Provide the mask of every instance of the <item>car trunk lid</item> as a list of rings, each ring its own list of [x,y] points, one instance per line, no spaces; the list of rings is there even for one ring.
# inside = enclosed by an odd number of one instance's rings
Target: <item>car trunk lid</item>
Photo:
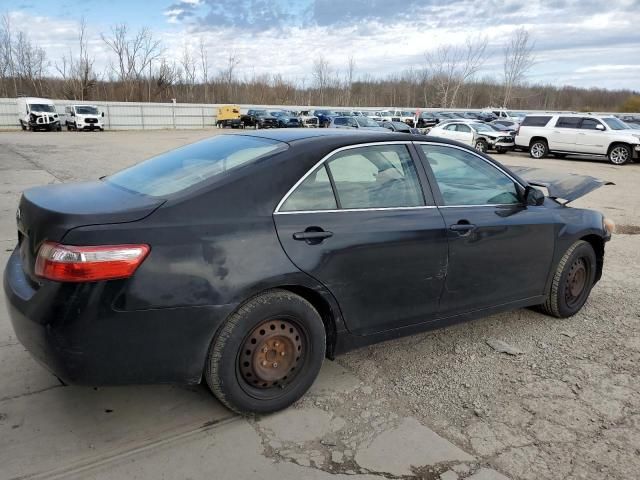
[[[68,231],[81,226],[133,222],[143,219],[164,203],[164,199],[153,198],[131,192],[102,181],[94,181],[72,184],[59,184],[37,187],[26,190],[22,195],[16,217],[18,232],[18,243],[25,273],[35,281],[34,269],[37,252],[42,243],[46,240],[60,243]]]

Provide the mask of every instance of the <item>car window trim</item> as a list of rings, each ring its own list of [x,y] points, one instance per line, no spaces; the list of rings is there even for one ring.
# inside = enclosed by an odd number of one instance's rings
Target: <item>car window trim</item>
[[[438,195],[436,202],[441,204],[436,206],[439,208],[466,208],[489,207],[520,207],[525,206],[524,202],[504,204],[491,204],[469,205],[459,204],[461,205],[445,205],[435,176],[422,149],[418,149],[422,163],[425,169],[430,183],[435,182]],[[431,145],[447,147],[457,149],[466,152],[475,156],[499,171],[510,179],[524,190],[526,187],[521,182],[499,166],[488,160],[477,153],[466,148],[455,145],[439,142],[415,141],[414,145]]]
[[[419,166],[420,158],[412,150],[413,141],[404,141],[396,141],[370,142],[344,146],[331,151],[315,164],[290,188],[277,205],[273,213],[275,215],[281,215],[311,213],[359,212],[366,211],[408,210],[417,209],[426,209],[437,208],[437,205],[425,205],[406,207],[384,207],[354,208],[296,211],[280,211],[281,208],[297,188],[315,171],[329,160],[335,155],[343,151],[358,148],[374,146],[393,145],[405,145],[416,170],[416,174],[424,203],[428,203],[428,199],[425,194],[425,187],[419,173]],[[336,196],[335,190],[333,195]]]

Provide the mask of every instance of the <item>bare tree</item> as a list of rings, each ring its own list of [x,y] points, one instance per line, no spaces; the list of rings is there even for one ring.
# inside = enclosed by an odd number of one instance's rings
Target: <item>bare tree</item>
[[[356,62],[353,56],[350,56],[347,63],[347,70],[346,83],[347,95],[346,104],[349,105],[351,104],[352,91],[356,66]]]
[[[122,24],[112,27],[110,35],[101,34],[102,41],[116,54],[116,65],[112,67],[119,80],[125,87],[125,100],[129,99],[134,93],[135,84],[140,85],[140,81],[145,75],[147,69],[151,70],[151,63],[162,55],[163,49],[160,40],[154,39],[152,32],[146,27],[141,28],[135,35],[129,37],[127,24]]]
[[[66,98],[85,100],[89,97],[91,89],[94,89],[97,83],[97,78],[93,67],[94,63],[94,58],[89,56],[87,34],[86,21],[83,17],[80,22],[78,36],[79,52],[77,58],[71,50],[68,55],[63,56],[60,63],[55,64],[56,69],[64,81],[63,92]]]
[[[508,44],[504,48],[504,63],[503,67],[504,79],[504,86],[503,107],[506,108],[512,97],[514,88],[522,82],[526,74],[531,68],[535,62],[533,51],[535,44],[531,40],[528,31],[524,28],[519,28],[513,32]]]
[[[202,76],[202,80],[204,87],[204,102],[207,103],[208,101],[208,95],[209,73],[209,61],[207,48],[204,39],[200,37],[199,46],[200,62],[201,66]]]
[[[320,104],[324,104],[326,90],[330,84],[331,68],[329,62],[321,55],[313,61],[312,74],[315,85],[319,92],[319,96]]]
[[[442,45],[432,52],[427,52],[425,55],[428,68],[437,85],[440,103],[444,107],[455,107],[458,94],[462,86],[471,79],[482,67],[486,60],[486,53],[488,41],[486,37],[472,38],[468,37],[464,45]]]
[[[196,81],[196,72],[197,64],[196,59],[191,52],[191,49],[189,45],[185,43],[181,60],[180,62],[184,73],[184,81],[187,91],[187,100],[192,102],[193,91]]]
[[[1,45],[0,50],[3,73],[5,79],[11,79],[13,84],[14,96],[18,95],[17,77],[13,55],[13,35],[10,14],[4,14],[1,20],[0,27],[0,39]]]

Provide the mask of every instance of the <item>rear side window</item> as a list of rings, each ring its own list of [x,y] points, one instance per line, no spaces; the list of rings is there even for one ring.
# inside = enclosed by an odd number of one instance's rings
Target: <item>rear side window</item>
[[[131,191],[151,196],[163,197],[181,191],[229,171],[256,161],[261,158],[286,150],[289,146],[285,143],[262,138],[240,135],[221,135],[162,154],[106,178],[107,182]]]
[[[542,127],[546,126],[549,121],[552,117],[550,116],[526,116],[523,121],[521,125],[522,126]]]
[[[582,120],[580,117],[559,117],[556,124],[556,128],[579,128],[580,124]]]
[[[337,208],[337,206],[335,198],[325,165],[311,174],[299,185],[295,191],[285,202],[281,208],[283,212],[296,211],[333,210]]]

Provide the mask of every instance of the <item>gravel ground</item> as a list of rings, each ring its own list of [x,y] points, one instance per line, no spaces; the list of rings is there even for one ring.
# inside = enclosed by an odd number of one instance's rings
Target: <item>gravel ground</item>
[[[494,468],[516,479],[609,479],[624,480],[640,478],[640,384],[637,373],[640,362],[640,278],[636,272],[640,261],[640,236],[627,233],[640,233],[640,164],[615,167],[602,161],[545,159],[535,165],[558,171],[586,174],[616,182],[577,201],[575,205],[599,209],[616,221],[624,234],[616,234],[607,247],[604,274],[584,309],[572,319],[556,320],[530,310],[520,310],[361,349],[338,358],[337,362],[367,386],[352,393],[320,400],[305,397],[296,408],[316,407],[342,413],[349,423],[346,437],[336,437],[335,442],[354,450],[360,438],[389,419],[411,415],[480,460],[479,464]],[[59,181],[93,179],[137,162],[150,155],[211,135],[211,131],[163,131],[50,134],[0,133],[0,175],[11,175],[12,164],[31,164],[35,170],[45,170]],[[350,474],[357,466],[349,455],[337,462],[319,443],[317,452],[283,451],[265,441],[270,455],[300,464],[320,464],[324,458],[342,473]],[[532,160],[524,154],[497,156],[507,165],[531,165]],[[488,344],[500,340],[513,348],[514,355],[498,352]],[[13,211],[15,206],[3,200],[0,210]],[[433,473],[418,478],[433,478]]]

